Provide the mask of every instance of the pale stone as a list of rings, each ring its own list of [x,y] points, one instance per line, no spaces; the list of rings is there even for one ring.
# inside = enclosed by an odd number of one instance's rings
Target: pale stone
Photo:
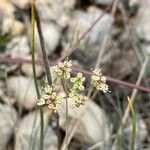
[[[0,0],[0,16],[2,14],[3,17],[7,16],[8,17],[14,18],[12,17],[14,17],[13,13],[15,12],[15,7],[7,0]],[[4,15],[4,16],[3,16],[3,15]]]
[[[0,143],[0,150],[3,150],[7,147],[5,147],[9,141],[13,132],[15,131],[15,126],[17,122],[17,114],[14,108],[9,105],[4,105],[0,104],[0,130],[1,128],[0,133],[0,138],[1,136]]]
[[[9,0],[10,2],[22,9],[28,9],[30,6],[30,2],[32,1],[28,0]]]
[[[136,29],[136,31],[141,39],[144,39],[146,41],[150,41],[150,22],[149,18],[150,14],[150,1],[149,3],[147,2],[143,3],[142,2],[140,9],[139,7],[138,15],[136,19],[135,25]],[[140,44],[142,45],[140,46],[143,46],[143,48],[148,55],[150,55],[150,46],[149,42],[145,42]]]
[[[33,76],[33,71],[32,64],[22,64],[21,69],[21,70],[24,74],[29,76]],[[43,71],[43,66],[39,65],[36,65],[36,75],[37,77],[41,77],[42,73],[43,75],[44,69]],[[30,57],[31,59],[31,56]]]
[[[112,0],[95,0],[95,3],[101,5],[106,5],[111,4]]]
[[[29,52],[30,52],[30,48],[28,42],[28,40],[26,36],[18,36],[20,37],[16,37],[11,40],[9,44],[8,42],[7,48],[6,48],[9,52],[12,58],[26,58],[24,57],[28,56]]]
[[[3,35],[5,33],[12,32],[10,33],[14,36],[21,35],[25,32],[25,27],[23,23],[17,20],[15,20],[11,18],[6,18],[8,19],[4,19],[2,27],[3,31]]]
[[[58,26],[51,23],[42,23],[42,30],[45,42],[45,44],[47,55],[51,55],[55,50],[59,43],[60,39],[60,31],[58,27],[56,27]],[[41,49],[41,47],[38,34],[37,29],[36,28],[35,37],[36,44],[35,42],[35,47],[39,56],[43,55],[42,54]]]
[[[74,12],[74,17],[72,21],[70,23],[69,39],[72,39],[77,32],[79,37],[84,34],[91,25],[103,12],[99,10],[93,10],[93,8],[90,8],[88,14],[86,11],[86,13],[82,11],[78,11]],[[105,14],[97,23],[88,34],[84,37],[84,41],[85,41],[83,45],[87,45],[96,44],[101,42],[105,34],[106,35],[109,31],[111,24],[112,26],[113,21],[113,17],[111,15],[107,14]]]
[[[105,141],[109,142],[110,133],[109,132],[108,122],[107,117],[103,110],[99,107],[93,102],[88,100],[85,105],[78,108],[69,108],[69,116],[68,114],[69,126],[73,120],[79,121],[79,126],[78,124],[77,129],[74,136],[77,139],[82,143],[91,144],[102,141],[103,145],[104,143],[107,144],[103,141],[107,140]],[[64,130],[66,127],[66,122],[65,111],[65,107],[59,112],[60,116],[60,125]],[[69,101],[68,102],[69,104]]]
[[[31,109],[35,107],[36,106],[37,98],[37,97],[34,84],[33,78],[29,78],[21,76],[14,76],[16,77],[12,77],[8,78],[7,87],[8,85],[8,91],[10,94],[16,98],[16,102],[19,103],[19,104],[27,109]]]
[[[38,112],[34,112],[30,113],[21,120],[18,125],[17,128],[18,129],[15,135],[15,150],[25,150],[29,149],[29,146],[31,149],[31,147],[34,142],[34,146],[33,148],[32,146],[32,150],[36,150],[39,149],[40,141],[40,117],[39,110]],[[51,128],[48,124],[49,118],[51,114],[51,111],[47,110],[48,111],[44,111],[44,134],[45,132],[44,141],[44,150],[57,150],[57,137],[53,130]],[[33,136],[32,134],[33,132]]]

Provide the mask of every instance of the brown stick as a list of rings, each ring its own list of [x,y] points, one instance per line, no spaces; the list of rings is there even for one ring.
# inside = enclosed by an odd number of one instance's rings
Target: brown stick
[[[150,93],[150,88],[147,88],[141,85],[138,85],[124,81],[114,78],[110,77],[107,76],[107,81],[113,83],[124,86],[129,88],[134,89],[140,90],[144,92]],[[0,64],[4,63],[7,64],[13,64],[11,63],[18,64],[31,64],[31,60],[27,59],[20,58],[16,58],[2,57],[0,55]],[[93,73],[90,71],[85,70],[80,68],[74,67],[72,67],[73,71],[76,72],[81,72],[86,75],[89,76]],[[39,65],[43,65],[43,61],[40,59],[41,60],[37,60],[36,63]],[[49,65],[54,65],[57,63],[53,62],[49,62]]]

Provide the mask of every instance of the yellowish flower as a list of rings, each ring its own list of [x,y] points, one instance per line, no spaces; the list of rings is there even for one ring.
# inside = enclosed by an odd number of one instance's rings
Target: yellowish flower
[[[67,60],[62,63],[62,62],[57,63],[59,64],[55,66],[53,66],[53,67],[55,71],[60,78],[65,79],[65,80],[70,79],[70,72],[73,70],[71,69],[72,65],[71,60]]]
[[[38,106],[41,106],[45,104],[45,99],[44,98],[40,98],[37,103]]]
[[[82,90],[81,91],[85,89],[84,85],[83,87],[83,83],[85,80],[85,78],[82,73],[78,72],[80,73],[77,73],[77,76],[73,78],[70,78],[70,80],[73,84],[73,87],[71,88],[76,89]]]
[[[108,85],[106,83],[106,78],[104,75],[103,77],[100,69],[96,69],[92,71],[93,73],[93,75],[91,77],[91,82],[92,86],[98,90],[105,92],[104,93],[108,92]]]
[[[44,92],[47,94],[51,94],[53,90],[53,89],[50,85],[46,85],[48,86],[44,87]]]

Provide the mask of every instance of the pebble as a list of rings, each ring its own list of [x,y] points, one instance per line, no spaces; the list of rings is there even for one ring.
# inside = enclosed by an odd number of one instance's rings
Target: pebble
[[[3,34],[8,33],[10,32],[13,36],[17,36],[22,35],[25,31],[25,25],[21,22],[17,20],[11,19],[13,18],[6,18],[8,19],[4,19],[2,27],[3,31],[2,29],[3,33]]]
[[[19,3],[18,0],[9,0],[9,1],[21,9],[26,9],[30,8],[30,0],[19,0]]]
[[[92,10],[90,9],[89,8],[89,12],[77,11],[74,13],[74,17],[72,21],[71,20],[70,25],[69,36],[70,38],[74,36],[74,35],[78,30],[79,36],[78,34],[79,38],[91,25],[97,18],[99,15],[103,13],[101,10],[90,11]],[[113,22],[113,17],[111,15],[107,14],[105,14],[93,28],[87,35],[84,39],[85,43],[89,45],[94,44],[96,44],[102,41],[103,36],[109,31],[109,29]]]
[[[4,150],[10,139],[12,134],[15,130],[13,129],[15,129],[15,125],[17,121],[17,114],[14,108],[9,105],[4,105],[0,104],[0,130],[1,128],[0,135],[1,138],[0,143],[0,150]]]
[[[108,140],[110,136],[108,124],[107,119],[107,117],[103,110],[93,102],[88,100],[85,105],[78,108],[69,108],[69,126],[71,123],[71,121],[76,120],[80,121],[79,122],[79,124],[75,133],[74,137],[82,143],[91,144],[93,144],[97,142],[102,141],[106,139]],[[65,112],[65,108],[59,112],[60,116],[60,125],[64,130],[66,127],[66,121]],[[82,113],[82,112],[85,112],[83,116]],[[103,143],[102,145],[105,143],[101,142]]]
[[[31,109],[35,107],[36,107],[37,97],[34,84],[33,78],[27,77],[29,78],[22,76],[16,76],[8,78],[7,87],[8,85],[8,91],[12,96],[16,98],[16,102],[20,105],[27,109]]]
[[[13,13],[15,12],[15,8],[14,5],[13,5],[7,0],[0,0],[0,17],[2,14],[2,17],[9,17],[13,18],[14,17]]]
[[[111,4],[112,0],[95,0],[95,3],[99,5],[106,5]]]
[[[19,36],[15,37],[9,42],[11,43],[8,43],[7,48],[6,48],[8,52],[12,58],[26,58],[24,57],[28,56],[29,52],[30,52],[30,48],[28,42],[28,40],[26,36],[20,36],[18,37]]]
[[[138,13],[138,15],[136,19],[136,25],[135,23],[136,29],[136,30],[138,33],[139,37],[145,41],[146,42],[140,44],[143,46],[144,53],[150,55],[150,45],[148,41],[150,41],[150,27],[149,29],[150,23],[149,17],[150,15],[150,2],[149,4],[147,3],[142,4],[144,3],[142,3]]]
[[[35,150],[39,149],[40,143],[40,114],[37,112],[32,112],[25,116],[19,123],[17,127],[18,131],[15,134],[15,150],[26,150],[30,148],[30,149]],[[44,141],[44,150],[57,150],[57,137],[56,135],[50,126],[48,126],[49,116],[50,118],[51,113],[49,110],[48,111],[44,111],[44,134],[45,132]],[[29,147],[33,145],[35,146],[31,147]],[[32,135],[33,132],[33,137]]]
[[[32,64],[27,64],[25,63],[21,65],[21,69],[22,73],[28,76],[33,76],[33,71]],[[40,65],[36,65],[36,75],[37,77],[41,77],[44,72],[44,67]],[[28,56],[24,58],[27,60],[31,60],[31,56]]]
[[[52,54],[54,52],[60,41],[60,35],[61,37],[60,31],[57,25],[50,23],[44,23],[43,21],[42,26],[42,30],[45,42],[46,51],[48,56]],[[43,55],[42,54],[41,51],[41,47],[38,34],[37,30],[36,29],[35,36],[35,49],[36,49],[39,56]]]

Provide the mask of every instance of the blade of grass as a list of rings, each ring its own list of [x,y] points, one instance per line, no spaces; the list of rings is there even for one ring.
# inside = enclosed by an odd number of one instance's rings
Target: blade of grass
[[[131,150],[135,150],[136,134],[136,115],[135,110],[133,106],[132,100],[128,97],[127,98],[129,107],[130,107],[132,119],[132,133],[131,146]]]
[[[32,0],[31,9],[31,28],[32,32],[31,39],[31,47],[32,63],[33,75],[34,81],[36,92],[38,99],[40,98],[40,93],[38,85],[38,83],[36,75],[35,59],[35,0]],[[40,135],[40,144],[39,149],[42,150],[43,150],[44,142],[44,122],[43,115],[43,111],[42,107],[39,107],[40,113],[41,122]]]

